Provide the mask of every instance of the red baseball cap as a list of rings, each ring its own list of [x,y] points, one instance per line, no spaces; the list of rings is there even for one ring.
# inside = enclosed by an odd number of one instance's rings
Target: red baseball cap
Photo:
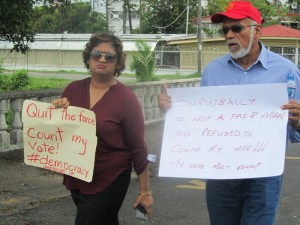
[[[233,1],[231,2],[230,2],[225,11],[226,12],[217,13],[213,15],[212,14],[211,21],[214,23],[222,23],[225,18],[225,17],[238,20],[246,18],[250,18],[257,22],[258,24],[262,24],[263,19],[258,9],[253,6],[250,2],[242,1]]]

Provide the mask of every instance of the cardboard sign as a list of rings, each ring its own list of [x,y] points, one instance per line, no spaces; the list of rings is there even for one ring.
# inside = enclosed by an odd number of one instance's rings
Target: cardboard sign
[[[288,103],[287,88],[286,84],[265,84],[261,85],[247,85],[182,88],[169,89],[168,93],[172,98],[172,107],[166,114],[163,140],[159,172],[159,176],[166,177],[201,178],[216,179],[233,179],[275,176],[283,173],[286,143],[288,111],[279,108],[283,105]]]
[[[69,175],[88,182],[92,181],[94,165],[97,140],[96,133],[96,124],[95,115],[92,111],[82,108],[69,106],[67,109],[57,108],[50,104],[31,100],[26,100],[23,105],[22,113],[24,148],[24,160],[27,165],[39,167]]]

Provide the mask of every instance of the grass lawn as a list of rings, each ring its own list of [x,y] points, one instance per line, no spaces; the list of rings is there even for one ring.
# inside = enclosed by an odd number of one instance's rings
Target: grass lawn
[[[70,79],[62,78],[66,77],[71,74],[82,75],[89,75],[89,73],[87,72],[69,71],[26,71],[29,75],[29,84],[28,84],[20,89],[18,90],[33,90],[42,89],[59,88],[63,88],[67,86],[67,85],[73,81]],[[182,75],[179,73],[175,73],[177,74],[172,74],[158,75],[157,77],[161,80],[186,79],[189,78],[199,78],[199,74],[197,73],[192,73],[188,75]],[[131,73],[122,73],[120,77],[135,78],[135,74]],[[122,83],[128,84],[132,84],[138,82],[134,79],[129,79]],[[49,74],[60,75],[60,77],[53,77],[49,76]],[[6,90],[4,89],[1,90],[1,84],[0,86],[0,92]],[[10,71],[7,71],[6,74],[10,74]],[[36,74],[34,76],[29,74],[34,74],[32,73]],[[85,77],[87,76],[83,76],[83,78]]]
[[[34,89],[51,88],[63,88],[73,81],[69,79],[59,78],[39,77],[30,77],[31,81],[31,85],[25,87],[26,90]],[[199,74],[197,73],[192,73],[194,74],[187,75],[173,74],[159,75],[159,79],[164,80],[184,79],[193,78],[199,78]],[[124,77],[135,78],[135,74],[123,73],[120,76]],[[63,78],[63,75],[67,76],[71,72],[61,72]],[[127,82],[124,82],[130,84],[137,82],[135,80],[131,80]],[[82,73],[78,72],[77,74],[89,75],[87,74],[89,73]]]

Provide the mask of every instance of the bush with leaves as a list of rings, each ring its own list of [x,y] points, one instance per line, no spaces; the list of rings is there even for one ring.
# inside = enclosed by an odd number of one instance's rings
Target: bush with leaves
[[[30,79],[27,72],[25,70],[21,70],[17,72],[12,75],[11,80],[12,84],[11,86],[12,90],[18,90],[24,87],[29,84],[29,79]]]
[[[3,67],[3,63],[4,59],[2,58],[0,58],[0,74],[2,74],[4,69]]]
[[[8,127],[7,126],[7,131],[9,131],[13,129],[12,126],[14,113],[12,109],[9,109],[11,110],[7,110],[9,111],[5,113],[5,117],[6,123]]]
[[[1,74],[0,77],[0,91],[10,91],[11,87],[11,76],[3,74]]]
[[[28,85],[30,81],[30,79],[26,71],[24,70],[20,70],[12,75],[2,74],[1,73],[0,80],[0,91],[12,91],[19,90]]]
[[[155,69],[156,64],[155,53],[151,50],[151,46],[144,41],[142,40],[137,40],[136,42],[136,46],[138,50],[137,52],[133,52],[132,55],[132,62],[130,65],[130,69],[131,71],[135,71],[137,81],[142,82],[159,80],[157,76],[155,76],[155,72],[156,68]]]

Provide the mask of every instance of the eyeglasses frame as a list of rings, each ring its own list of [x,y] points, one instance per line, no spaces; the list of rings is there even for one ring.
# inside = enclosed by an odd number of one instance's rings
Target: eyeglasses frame
[[[102,58],[103,55],[104,57],[106,62],[108,63],[112,63],[116,62],[118,57],[117,56],[116,54],[109,52],[103,52],[96,50],[92,50],[90,54],[90,58],[91,58],[97,61]],[[94,54],[97,53],[96,55]]]
[[[224,34],[222,35],[227,35],[230,29],[233,33],[239,33],[247,27],[258,26],[258,24],[253,24],[251,25],[233,25],[229,27],[222,27],[222,30],[221,28],[220,33]],[[232,29],[233,28],[235,29]]]

